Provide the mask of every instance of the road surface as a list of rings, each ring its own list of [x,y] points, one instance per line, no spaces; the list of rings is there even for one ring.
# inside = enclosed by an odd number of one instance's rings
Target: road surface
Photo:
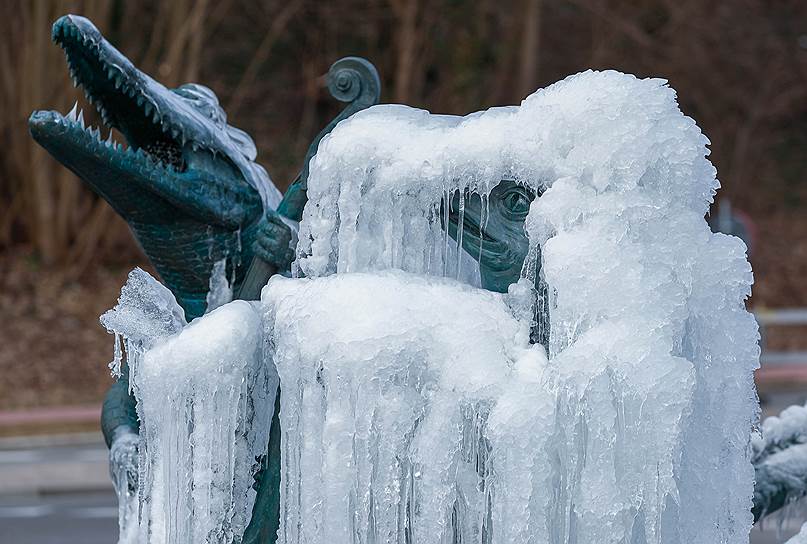
[[[0,438],[0,543],[29,544],[114,544],[117,540],[117,501],[108,478],[107,449],[97,436],[83,441],[67,440],[66,444],[51,440],[42,443],[26,442],[11,444]],[[807,517],[805,507],[780,524],[779,520],[767,520],[764,532],[755,527],[749,544],[781,544],[796,532]]]
[[[103,492],[82,492],[58,493],[36,496],[0,496],[0,541],[17,544],[114,544],[117,540],[118,528],[116,498],[111,491]]]

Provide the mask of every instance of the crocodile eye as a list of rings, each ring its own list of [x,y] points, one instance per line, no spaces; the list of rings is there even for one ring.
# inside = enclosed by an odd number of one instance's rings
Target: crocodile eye
[[[511,190],[504,194],[502,200],[502,204],[507,215],[508,215],[515,219],[525,218],[529,211],[530,204],[532,200],[531,195],[524,189],[519,187]]]

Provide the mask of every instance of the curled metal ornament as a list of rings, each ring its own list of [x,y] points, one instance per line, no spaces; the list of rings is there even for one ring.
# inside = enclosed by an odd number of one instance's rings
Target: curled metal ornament
[[[332,96],[339,101],[353,103],[357,106],[356,111],[377,103],[380,97],[380,81],[377,71],[371,62],[359,57],[345,57],[335,62],[331,67],[327,75],[327,86]]]

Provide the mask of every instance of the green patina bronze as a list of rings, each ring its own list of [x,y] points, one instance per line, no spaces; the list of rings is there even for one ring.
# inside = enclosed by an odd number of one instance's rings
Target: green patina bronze
[[[349,57],[336,62],[328,73],[328,87],[333,96],[349,105],[317,135],[307,151],[301,171],[275,210],[263,206],[260,190],[269,179],[254,161],[257,152],[248,134],[226,124],[226,117],[211,90],[193,83],[169,90],[142,72],[105,40],[88,19],[65,15],[53,25],[53,38],[65,51],[72,75],[101,113],[105,123],[122,133],[129,145],[129,151],[102,142],[80,124],[52,111],[33,112],[29,124],[32,136],[58,160],[73,171],[110,204],[125,219],[161,277],[183,307],[189,320],[204,313],[213,263],[227,256],[228,272],[239,298],[255,299],[271,273],[288,270],[293,256],[289,249],[290,231],[280,216],[299,222],[305,205],[309,163],[321,140],[339,121],[378,102],[381,87],[374,67],[364,59]],[[449,235],[457,240],[459,223],[463,225],[462,247],[479,261],[482,287],[502,293],[520,279],[529,246],[523,226],[532,201],[541,195],[514,181],[504,180],[490,194],[486,206],[478,195],[466,194],[460,214],[459,195],[445,205]],[[278,412],[276,408],[267,452],[256,480],[257,497],[252,519],[242,541],[251,544],[274,542],[279,523],[280,439]],[[129,394],[126,373],[110,390],[104,405],[102,426],[109,446],[120,432],[137,432],[138,426],[134,400]],[[548,318],[545,312],[537,312],[534,340],[545,344],[548,339]],[[545,287],[536,273],[536,287],[545,298]]]

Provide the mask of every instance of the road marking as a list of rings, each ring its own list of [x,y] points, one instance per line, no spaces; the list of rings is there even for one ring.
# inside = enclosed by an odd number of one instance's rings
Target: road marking
[[[41,450],[9,450],[5,451],[0,451],[0,464],[34,463],[42,461],[45,457],[45,452]]]
[[[33,505],[29,506],[14,506],[0,507],[0,518],[34,518],[47,516],[52,514],[55,510],[53,506],[47,505]]]
[[[114,518],[117,519],[119,512],[117,507],[106,507],[101,506],[97,507],[92,507],[76,508],[69,510],[68,514],[72,517],[84,519]]]

